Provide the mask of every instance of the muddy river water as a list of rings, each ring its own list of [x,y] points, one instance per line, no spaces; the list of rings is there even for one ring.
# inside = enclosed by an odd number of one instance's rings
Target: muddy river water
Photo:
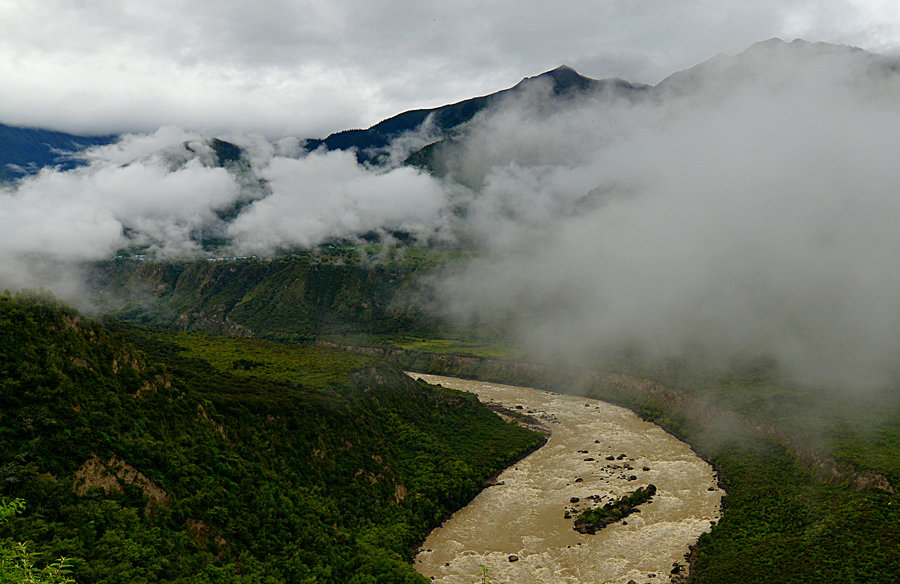
[[[481,402],[494,402],[538,418],[551,432],[548,444],[506,470],[474,500],[429,535],[415,559],[416,570],[441,584],[471,584],[481,581],[481,565],[486,566],[493,581],[511,584],[604,583],[666,583],[675,561],[683,564],[688,547],[719,518],[722,491],[717,488],[714,470],[682,442],[624,408],[596,400],[519,387],[413,373],[413,377],[478,394]],[[657,486],[657,494],[636,513],[591,535],[575,532],[571,515],[652,483]]]

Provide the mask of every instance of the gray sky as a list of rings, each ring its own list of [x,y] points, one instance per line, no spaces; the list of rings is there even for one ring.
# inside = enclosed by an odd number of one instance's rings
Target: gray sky
[[[565,3],[517,0],[449,2],[334,0],[0,0],[0,77],[5,87],[0,97],[0,121],[80,132],[144,131],[167,125],[214,131],[257,132],[273,138],[289,135],[322,136],[339,129],[367,126],[406,109],[435,106],[492,92],[566,62],[591,78],[617,76],[648,84],[720,53],[736,54],[752,43],[772,37],[853,44],[876,52],[895,53],[900,49],[900,4],[894,0],[575,0]]]

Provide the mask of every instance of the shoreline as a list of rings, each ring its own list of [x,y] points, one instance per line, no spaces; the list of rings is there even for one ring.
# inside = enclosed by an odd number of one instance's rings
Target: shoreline
[[[440,523],[426,534],[420,541],[411,548],[413,563],[417,554],[423,547],[429,535],[436,529],[441,527],[457,512],[461,509],[467,506],[484,491],[491,487],[497,486],[497,478],[506,471],[546,445],[549,439],[550,429],[537,423],[539,429],[516,418],[520,416],[511,416],[515,421],[524,427],[540,432],[544,435],[544,439],[534,447],[525,451],[508,465],[486,478],[480,490],[462,507],[442,517]],[[414,377],[420,372],[404,371],[405,374],[417,381],[420,379],[425,380],[420,377]],[[421,375],[429,375],[422,372]],[[514,409],[509,411],[515,413]],[[494,408],[487,406],[493,410]]]

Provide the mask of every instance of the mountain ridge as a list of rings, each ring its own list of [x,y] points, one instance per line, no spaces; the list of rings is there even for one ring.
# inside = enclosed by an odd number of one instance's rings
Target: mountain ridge
[[[64,169],[74,168],[81,163],[71,155],[92,146],[105,145],[115,141],[116,135],[79,135],[47,129],[10,125],[0,123],[0,181],[14,179],[31,174],[46,166],[58,166]]]
[[[614,91],[633,96],[654,96],[659,98],[673,94],[684,94],[697,89],[697,85],[710,74],[733,76],[739,73],[742,67],[770,67],[773,56],[789,56],[788,62],[800,63],[825,55],[870,59],[876,64],[895,72],[900,69],[897,59],[872,53],[850,45],[807,41],[797,38],[789,42],[776,37],[752,44],[747,49],[733,55],[720,54],[686,69],[674,72],[654,85],[636,83],[617,77],[596,79],[582,75],[572,67],[565,64],[533,76],[525,77],[513,86],[490,93],[435,107],[410,109],[386,118],[366,128],[355,128],[336,131],[323,138],[303,138],[303,151],[308,152],[323,148],[327,150],[355,151],[358,163],[377,164],[387,160],[392,141],[404,135],[420,134],[420,144],[409,151],[411,155],[447,137],[481,112],[506,98],[543,83],[549,83],[554,98],[565,98]],[[0,123],[0,181],[32,174],[47,165],[58,165],[65,169],[76,166],[78,161],[59,152],[65,150],[77,151],[90,146],[107,144],[116,140],[116,135],[95,136],[70,134],[38,128],[25,128]]]
[[[376,162],[380,153],[378,149],[388,149],[392,140],[406,133],[418,131],[427,123],[431,124],[431,130],[441,138],[472,119],[480,112],[504,98],[530,88],[536,83],[549,83],[554,95],[560,97],[601,90],[611,87],[621,90],[638,90],[646,88],[617,78],[598,80],[583,76],[567,65],[561,65],[556,68],[534,76],[524,78],[512,87],[488,94],[437,107],[408,110],[383,120],[365,129],[351,129],[339,131],[321,139],[307,139],[305,145],[307,152],[323,147],[329,150],[343,150],[356,149],[358,162]]]

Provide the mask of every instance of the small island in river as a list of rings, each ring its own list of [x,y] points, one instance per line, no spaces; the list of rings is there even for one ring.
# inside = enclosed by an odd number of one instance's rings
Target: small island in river
[[[637,507],[651,499],[656,492],[655,485],[649,484],[604,505],[587,510],[578,515],[574,523],[574,530],[584,534],[593,534],[599,529],[623,519],[632,513],[640,511]]]

